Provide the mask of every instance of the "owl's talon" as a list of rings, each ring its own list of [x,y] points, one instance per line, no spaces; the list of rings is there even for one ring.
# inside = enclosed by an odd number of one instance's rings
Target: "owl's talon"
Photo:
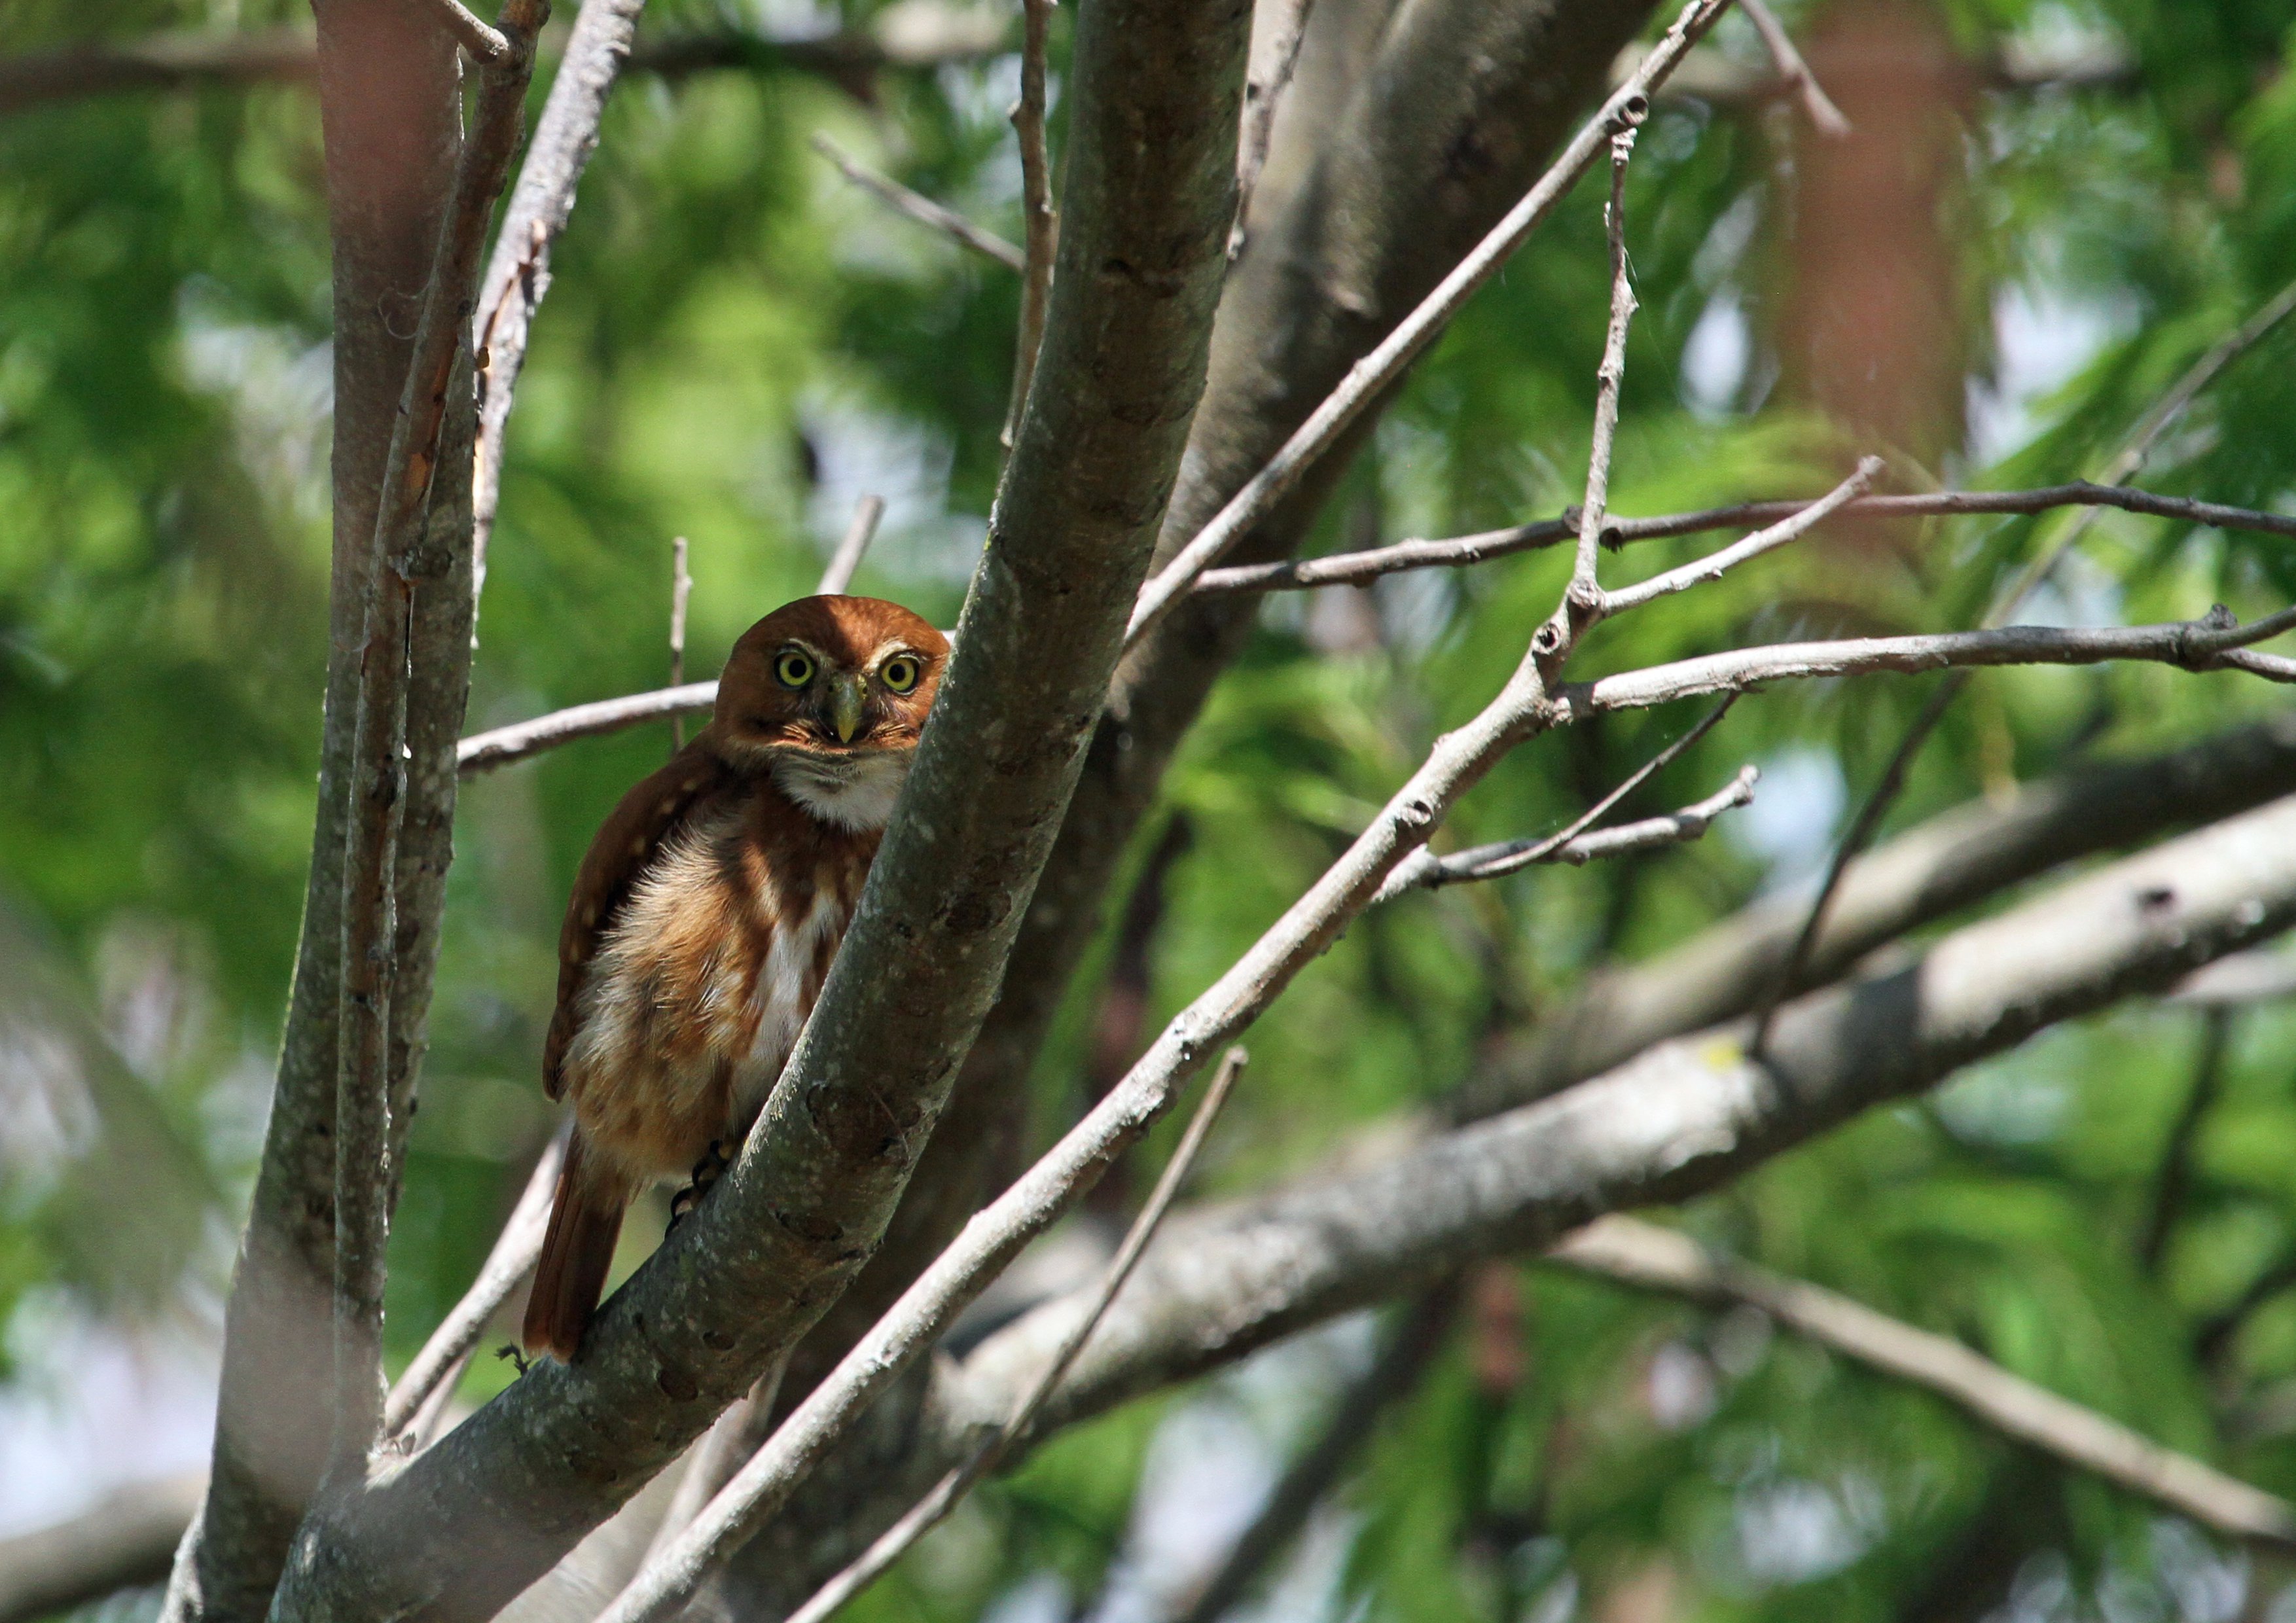
[[[703,1156],[692,1169],[692,1181],[672,1197],[668,1232],[673,1232],[681,1221],[692,1213],[701,1199],[732,1165],[725,1140],[713,1140]]]

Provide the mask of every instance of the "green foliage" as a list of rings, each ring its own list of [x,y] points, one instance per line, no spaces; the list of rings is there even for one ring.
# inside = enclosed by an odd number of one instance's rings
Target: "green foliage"
[[[0,871],[12,1021],[73,1037],[62,1082],[0,1045],[0,1089],[100,1102],[58,1166],[0,1151],[0,1309],[62,1294],[144,1316],[214,1272],[243,1197],[304,883],[324,643],[326,242],[315,108],[301,88],[69,101],[0,119]],[[1007,60],[886,77],[867,107],[815,78],[733,71],[626,85],[610,113],[521,383],[474,670],[472,729],[661,682],[671,537],[693,539],[694,674],[759,614],[808,589],[860,493],[894,504],[860,583],[950,623],[994,495],[1017,293],[1013,279],[854,193],[806,147],[817,128],[1009,236],[1019,220]],[[1479,1312],[1342,1484],[1329,1616],[1558,1619],[1660,1590],[1677,1618],[1884,1619],[1954,1574],[1971,1535],[2015,1505],[2030,1574],[2065,1574],[2062,1615],[2174,1616],[2208,1553],[2143,1507],[2015,1454],[1941,1405],[1767,1329],[1526,1265],[1512,1320]],[[2136,1253],[2193,1070],[2198,1017],[2156,1008],[2058,1031],[1914,1104],[1865,1119],[1679,1217],[1704,1238],[1975,1345],[2015,1371],[2282,1493],[2296,1486],[2296,1294],[2251,1289],[2296,1257],[2289,1014],[2243,1015],[2157,1269]],[[1898,475],[2008,487],[2093,474],[2161,390],[2296,270],[2296,31],[2268,0],[1939,0],[1936,14],[1969,61],[2068,40],[2126,53],[2131,72],[2106,85],[1971,92],[1946,231],[1972,392],[2014,374],[2013,299],[2102,335],[2006,446],[1970,427],[1935,469],[1892,445]],[[1754,759],[1780,797],[1699,844],[1599,869],[1541,871],[1403,901],[1358,924],[1252,1032],[1255,1064],[1214,1144],[1202,1193],[1235,1194],[1311,1165],[1372,1124],[1456,1087],[1495,1034],[1558,1005],[1591,967],[1655,953],[1815,863],[1835,815],[1809,784],[1869,785],[1926,688],[1882,678],[1781,688],[1751,701],[1625,809],[1633,816],[1697,798]],[[1560,552],[1270,606],[1172,772],[1133,871],[1176,816],[1189,822],[1152,956],[1152,1021],[1204,988],[1357,831],[1434,737],[1486,701],[1568,572]],[[1872,441],[1793,382],[1794,171],[1814,139],[1788,111],[1669,102],[1644,134],[1628,197],[1638,293],[1612,503],[1638,513],[1824,488]],[[390,1346],[405,1357],[466,1282],[551,1119],[533,1084],[562,898],[592,829],[668,742],[660,728],[586,743],[466,786],[428,1074],[393,1250]],[[1321,550],[1546,517],[1578,495],[1604,311],[1600,198],[1586,186],[1421,365],[1316,533]],[[2066,525],[2065,516],[1828,535],[1597,634],[1584,675],[1782,636],[1965,626]],[[1120,1566],[1157,1428],[1184,1406],[1232,1399],[1218,1384],[1068,1434],[972,1504],[854,1615],[969,1619],[1046,1572],[1080,1605]],[[2135,668],[1982,673],[1923,755],[1891,827],[2085,758],[2181,742],[2278,702],[2245,678]],[[2038,606],[2070,621],[2256,611],[2296,594],[2286,544],[2107,515]],[[2235,365],[2143,472],[2157,489],[2283,507],[2296,484],[2296,323]],[[1458,846],[1556,827],[1697,718],[1692,705],[1544,739],[1500,766],[1442,833]],[[11,49],[291,10],[0,0]],[[1042,1134],[1076,1108],[1110,950],[1088,962],[1038,1073]],[[86,1169],[139,1146],[173,1172],[142,1223],[104,1208]],[[181,990],[159,1040],[139,1042],[118,964],[133,959]],[[1338,1377],[1310,1367],[1289,1422],[1261,1426],[1271,1460],[1299,1445]],[[1697,556],[1705,537],[1639,546],[1604,565],[1616,583]],[[694,3],[648,15],[650,32],[722,21]],[[1714,337],[1737,331],[1746,365],[1714,383]],[[1752,37],[1734,19],[1718,48],[1751,61]],[[1494,1336],[1521,1367],[1491,1376]]]

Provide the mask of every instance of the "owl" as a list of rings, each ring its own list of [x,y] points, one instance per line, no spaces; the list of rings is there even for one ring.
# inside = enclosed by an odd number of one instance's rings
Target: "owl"
[[[722,673],[711,721],[668,764],[632,788],[596,834],[579,869],[561,933],[559,992],[543,1061],[545,1092],[571,1102],[573,1127],[523,1324],[526,1348],[570,1361],[603,1289],[626,1208],[648,1184],[692,1173],[696,1185],[742,1142],[793,1048],[843,935],[906,777],[948,652],[945,637],[917,616],[890,602],[852,596],[814,596],[779,608],[740,637]]]

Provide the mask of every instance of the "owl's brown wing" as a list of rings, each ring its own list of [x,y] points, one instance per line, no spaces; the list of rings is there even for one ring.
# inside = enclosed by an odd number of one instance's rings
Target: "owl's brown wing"
[[[727,784],[732,775],[722,761],[697,738],[662,768],[632,787],[599,830],[578,869],[561,931],[558,997],[545,1041],[543,1078],[546,1095],[556,1100],[563,1091],[562,1062],[576,1032],[578,999],[588,965],[636,883],[664,846],[686,822],[697,805]]]

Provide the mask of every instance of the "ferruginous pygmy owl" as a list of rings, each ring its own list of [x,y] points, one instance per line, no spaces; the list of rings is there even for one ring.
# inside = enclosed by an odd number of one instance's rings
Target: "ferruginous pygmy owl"
[[[596,835],[579,869],[562,930],[559,992],[543,1061],[545,1093],[571,1101],[575,1121],[524,1323],[526,1348],[571,1361],[603,1289],[627,1205],[650,1183],[722,1165],[760,1111],[815,1004],[906,777],[947,653],[945,637],[916,615],[890,602],[853,596],[816,596],[790,603],[758,621],[737,643],[723,671],[711,721],[668,765],[631,789]]]

